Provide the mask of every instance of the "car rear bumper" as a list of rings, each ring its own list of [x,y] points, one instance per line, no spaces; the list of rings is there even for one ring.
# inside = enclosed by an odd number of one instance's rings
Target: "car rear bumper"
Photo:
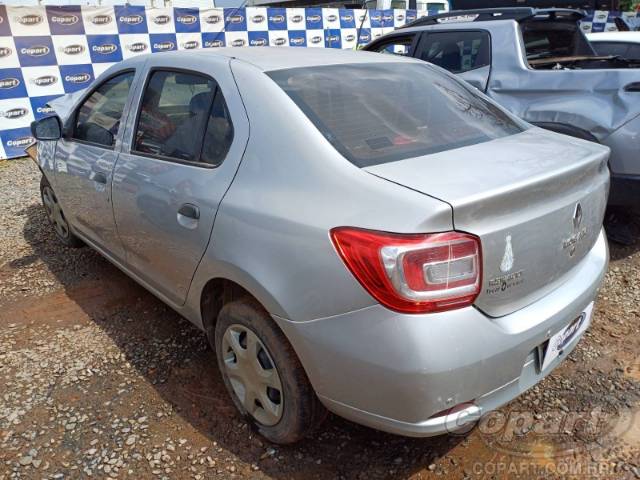
[[[490,411],[506,403],[537,383],[562,361],[578,342],[579,336],[571,340],[563,355],[541,372],[538,347],[580,315],[593,300],[602,281],[608,264],[608,249],[605,236],[602,231],[596,244],[560,287],[536,302],[504,317],[490,318],[474,307],[435,314],[403,315],[377,305],[341,315],[305,322],[297,322],[275,318],[293,345],[321,401],[333,412],[355,422],[388,432],[411,436],[432,436],[454,430]],[[462,410],[455,415],[455,424],[451,424],[452,415],[433,415],[459,405]]]

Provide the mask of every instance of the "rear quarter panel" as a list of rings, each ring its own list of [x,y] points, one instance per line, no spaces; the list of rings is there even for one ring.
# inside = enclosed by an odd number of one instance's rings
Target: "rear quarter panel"
[[[451,207],[441,201],[378,178],[351,164],[336,151],[289,98],[271,79],[251,65],[235,61],[232,67],[249,118],[250,137],[240,168],[218,212],[209,247],[199,268],[190,293],[192,308],[199,304],[200,292],[209,279],[221,277],[233,280],[251,292],[271,314],[297,321],[313,320],[363,308],[376,303],[348,271],[335,251],[329,236],[330,228],[346,225],[395,232],[433,232],[452,229]]]

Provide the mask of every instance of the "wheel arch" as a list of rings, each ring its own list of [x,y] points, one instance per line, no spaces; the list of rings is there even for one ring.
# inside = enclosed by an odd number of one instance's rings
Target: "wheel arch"
[[[248,284],[249,282],[239,281],[238,277],[224,276],[213,276],[203,283],[203,285],[199,292],[198,304],[203,330],[209,335],[213,334],[219,312],[226,303],[243,298],[248,298],[252,299],[256,302],[270,315],[282,315],[282,308],[266,290],[258,286]]]

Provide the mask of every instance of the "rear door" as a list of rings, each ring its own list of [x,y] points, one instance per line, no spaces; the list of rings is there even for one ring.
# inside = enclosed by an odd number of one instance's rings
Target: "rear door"
[[[55,156],[56,193],[60,198],[70,222],[79,233],[119,259],[123,259],[123,251],[115,229],[111,205],[111,194],[110,185],[113,168],[116,162],[121,144],[127,108],[132,99],[135,69],[127,69],[111,75],[86,94],[77,107],[67,120],[63,137],[58,143]]]
[[[481,91],[485,91],[487,87],[491,69],[491,38],[488,32],[484,30],[475,30],[463,31],[458,30],[454,31],[431,31],[423,33],[413,55],[415,57],[439,66],[457,75]]]
[[[248,138],[248,121],[231,73],[228,59],[208,57],[206,72],[195,66],[191,56],[173,57],[170,65],[160,56],[150,58],[146,64],[145,83],[139,94],[139,106],[127,128],[127,139],[114,173],[113,192],[114,218],[126,253],[127,263],[131,270],[175,305],[183,305],[194,272],[207,247],[218,207],[235,174]]]

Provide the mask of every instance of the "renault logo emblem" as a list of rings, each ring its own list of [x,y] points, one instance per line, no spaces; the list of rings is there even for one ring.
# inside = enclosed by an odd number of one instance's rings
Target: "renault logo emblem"
[[[582,208],[580,203],[577,203],[575,209],[573,217],[573,225],[574,231],[577,231],[580,227],[582,220],[582,214],[583,216]]]

